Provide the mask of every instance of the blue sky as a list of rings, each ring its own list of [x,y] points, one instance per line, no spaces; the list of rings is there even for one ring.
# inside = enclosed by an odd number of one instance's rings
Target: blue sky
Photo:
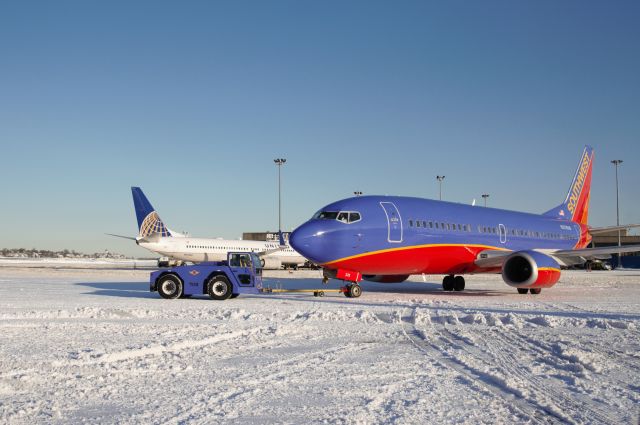
[[[615,224],[614,159],[621,158],[621,221],[640,222],[640,25],[640,3],[567,1],[399,2],[352,1],[196,2],[3,2],[0,6],[0,143],[2,147],[0,229],[0,247],[68,248],[88,252],[106,249],[142,256],[147,252],[125,241],[104,236],[105,232],[133,235],[137,232],[129,187],[141,186],[169,227],[202,236],[239,237],[243,231],[262,231],[277,228],[277,173],[273,158],[288,158],[283,171],[283,225],[292,229],[325,204],[354,192],[438,197],[437,174],[445,174],[444,199],[467,203],[489,192],[489,206],[542,213],[563,201],[584,143],[595,147],[590,223],[595,226]]]

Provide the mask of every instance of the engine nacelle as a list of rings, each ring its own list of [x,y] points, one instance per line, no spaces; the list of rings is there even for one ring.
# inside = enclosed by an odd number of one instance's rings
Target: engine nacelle
[[[261,259],[261,262],[264,269],[276,270],[280,269],[282,265],[282,261],[280,259],[266,256]]]
[[[363,280],[382,283],[399,283],[404,281],[409,278],[409,275],[363,275]]]
[[[560,278],[561,270],[557,262],[550,256],[534,251],[521,251],[512,253],[505,261],[502,270],[502,275],[504,282],[513,287],[520,288],[547,288],[556,284]]]

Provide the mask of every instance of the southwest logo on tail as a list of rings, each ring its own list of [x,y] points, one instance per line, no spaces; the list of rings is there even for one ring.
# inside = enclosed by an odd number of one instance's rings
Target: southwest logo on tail
[[[557,207],[545,213],[545,215],[554,216],[585,225],[587,224],[590,195],[592,171],[594,155],[593,147],[586,145],[571,185],[564,202]]]
[[[604,228],[595,228],[587,226],[594,152],[592,147],[585,146],[564,203],[541,215],[418,198],[393,196],[364,196],[346,199],[329,204],[291,234],[290,243],[296,250],[315,263],[323,266],[325,279],[336,278],[349,281],[348,291],[357,297],[361,292],[358,283],[361,279],[378,282],[400,282],[415,274],[444,274],[443,289],[460,291],[465,288],[464,274],[477,273],[501,273],[506,284],[516,288],[519,293],[540,293],[541,289],[551,287],[560,279],[561,267],[580,264],[592,258],[602,258],[614,253],[640,252],[640,245],[620,247],[587,248],[592,234],[640,225],[613,226]]]

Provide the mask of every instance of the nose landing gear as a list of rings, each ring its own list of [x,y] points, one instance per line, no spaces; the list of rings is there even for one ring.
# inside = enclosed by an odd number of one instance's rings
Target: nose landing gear
[[[465,279],[461,276],[448,275],[443,278],[442,286],[444,291],[463,291],[465,287]]]
[[[362,290],[360,286],[356,283],[348,285],[340,289],[343,289],[343,292],[346,297],[353,298],[358,298],[362,294]]]

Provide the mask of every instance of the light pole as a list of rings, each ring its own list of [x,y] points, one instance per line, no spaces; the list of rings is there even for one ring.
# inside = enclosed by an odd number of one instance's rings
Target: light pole
[[[436,177],[439,183],[439,200],[442,200],[442,181],[443,181],[445,177],[443,174],[442,176],[438,175]]]
[[[488,194],[481,194],[482,198],[484,198],[484,207],[488,206],[487,205],[487,197],[488,199],[490,195]]]
[[[281,222],[281,170],[282,164],[283,166],[286,161],[286,159],[282,158],[277,158],[279,159],[274,159],[274,163],[278,166],[278,220],[279,222],[278,229],[279,233],[282,229]]]
[[[361,191],[355,191],[353,192],[356,197],[364,195],[363,194],[363,192]]]
[[[620,225],[619,216],[619,198],[618,175],[618,167],[624,160],[612,160],[611,163],[615,165],[616,179],[616,214],[617,218],[616,223],[618,227]],[[621,232],[618,228],[618,246],[621,247]],[[622,254],[618,253],[618,268],[622,267],[621,266],[621,255]]]

